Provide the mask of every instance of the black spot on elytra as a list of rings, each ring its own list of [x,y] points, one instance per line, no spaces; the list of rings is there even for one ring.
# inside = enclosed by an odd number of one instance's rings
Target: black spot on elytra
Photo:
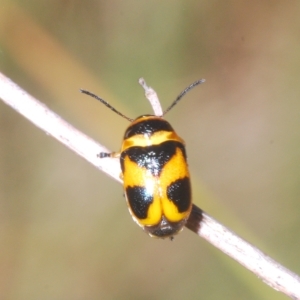
[[[149,207],[153,201],[153,197],[147,193],[146,188],[138,186],[130,187],[130,186],[126,188],[126,193],[128,202],[131,209],[135,216],[139,219],[143,219],[147,218],[148,211]]]
[[[175,154],[178,147],[182,151],[185,161],[186,159],[186,154],[184,146],[182,143],[175,141],[167,141],[157,145],[142,147],[135,146],[129,148],[121,153],[120,159],[122,172],[125,170],[124,161],[125,157],[127,156],[140,167],[144,168],[151,172],[152,176],[159,176],[165,165]]]
[[[184,212],[188,210],[191,204],[191,187],[190,180],[188,177],[184,177],[186,178],[179,179],[171,183],[167,188],[167,195],[170,200],[175,204],[179,211],[180,212]]]

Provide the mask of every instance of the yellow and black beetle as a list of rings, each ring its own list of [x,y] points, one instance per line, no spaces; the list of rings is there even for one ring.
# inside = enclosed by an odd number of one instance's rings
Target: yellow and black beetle
[[[187,92],[195,86],[205,81],[203,80],[198,80],[185,89],[165,111],[161,114],[161,110],[155,111],[154,105],[148,96],[156,115],[143,115],[133,120],[123,115],[104,100],[91,92],[82,89],[81,92],[91,96],[100,101],[115,112],[131,122],[125,133],[120,153],[101,153],[97,156],[101,158],[110,157],[119,157],[121,166],[123,183],[126,198],[129,210],[135,222],[147,232],[150,236],[162,238],[171,237],[181,231],[189,216],[192,208],[190,175],[188,168],[187,159],[184,141],[178,136],[170,124],[162,118]],[[146,85],[142,78],[140,82],[147,93],[146,89],[153,91],[156,97],[155,101],[159,103],[156,93]]]

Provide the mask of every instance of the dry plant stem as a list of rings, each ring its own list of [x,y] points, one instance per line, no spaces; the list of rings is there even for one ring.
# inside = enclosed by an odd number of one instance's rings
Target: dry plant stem
[[[247,268],[259,277],[266,283],[273,288],[283,293],[293,299],[300,299],[300,278],[289,270],[285,268],[253,246],[246,242],[194,205],[191,215],[186,226],[200,236],[204,238],[212,244]],[[41,129],[61,142],[95,166],[121,183],[119,176],[120,172],[120,166],[118,160],[110,158],[101,159],[97,158],[97,154],[101,152],[111,152],[83,134],[63,120],[57,115],[49,110],[46,106],[28,94],[9,79],[0,73],[0,98],[7,104],[24,116]]]
[[[186,227],[190,229],[208,241],[213,245],[251,271],[260,278],[267,284],[276,290],[281,292],[293,299],[300,299],[300,277],[271,258],[252,245],[242,239],[234,233],[208,215],[195,205],[193,205],[192,212],[190,217],[186,225]]]
[[[140,77],[139,82],[139,83],[143,88],[144,89],[146,98],[148,99],[153,109],[155,117],[156,116],[163,116],[163,112],[157,95],[155,91],[150,87],[148,87],[144,79]]]
[[[102,152],[111,152],[103,146],[93,140],[76,129],[50,110],[48,107],[27,93],[0,72],[0,97],[3,101],[25,117],[48,134],[52,136],[95,166],[118,181],[122,182],[119,177],[120,173],[119,163],[118,159],[101,159],[97,158],[96,154]]]

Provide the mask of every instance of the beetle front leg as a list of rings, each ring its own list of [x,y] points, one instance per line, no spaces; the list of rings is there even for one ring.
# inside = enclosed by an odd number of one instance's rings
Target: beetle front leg
[[[107,152],[101,152],[97,154],[97,157],[100,158],[120,158],[121,153],[117,152],[105,153]],[[119,176],[121,180],[123,180],[123,176],[122,171]]]
[[[113,152],[109,153],[103,152],[99,152],[101,153],[97,154],[97,157],[102,158],[108,158],[106,157],[114,158],[118,158],[120,157],[120,153],[118,152]]]

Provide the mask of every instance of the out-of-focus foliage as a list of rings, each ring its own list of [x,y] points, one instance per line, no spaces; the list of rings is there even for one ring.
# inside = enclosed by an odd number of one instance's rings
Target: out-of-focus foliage
[[[159,94],[163,107],[167,107],[180,91],[196,79],[206,78],[207,82],[191,92],[166,116],[186,142],[193,182],[194,203],[293,271],[300,273],[299,249],[300,173],[300,6],[299,1],[112,1],[42,1],[38,0],[18,1],[0,0],[0,70],[75,126],[114,150],[119,149],[123,133],[128,123],[94,100],[78,93],[79,88],[88,89],[100,95],[129,117],[151,112],[137,81],[142,76]],[[121,186],[95,169],[0,102],[0,299],[207,299],[285,299],[246,270],[194,234],[185,229],[173,242],[151,239],[133,223],[126,207]]]

